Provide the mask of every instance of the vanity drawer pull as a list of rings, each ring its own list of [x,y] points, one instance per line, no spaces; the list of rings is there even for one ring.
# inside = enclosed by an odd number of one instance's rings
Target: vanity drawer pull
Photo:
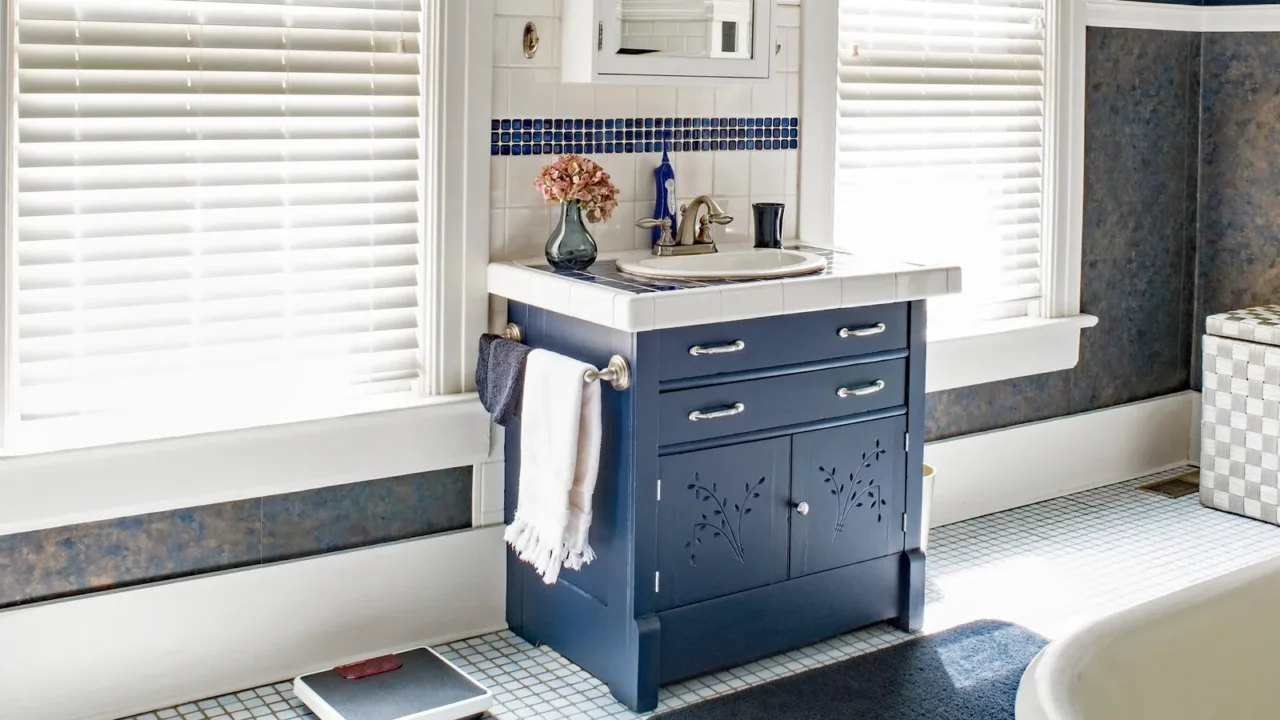
[[[883,323],[878,323],[871,326],[856,328],[842,328],[838,333],[841,338],[869,337],[881,334],[887,330],[887,326]]]
[[[866,396],[878,393],[886,387],[886,383],[882,380],[878,380],[869,385],[857,388],[841,388],[837,391],[837,395],[842,398]]]
[[[722,410],[709,412],[699,411],[694,411],[689,414],[689,420],[695,422],[703,420],[709,420],[725,418],[739,415],[745,411],[745,405],[742,403],[735,403],[732,407]]]
[[[739,352],[745,349],[746,344],[743,340],[739,340],[727,345],[708,347],[704,347],[696,345],[689,349],[689,354],[693,356],[698,356],[721,355]]]

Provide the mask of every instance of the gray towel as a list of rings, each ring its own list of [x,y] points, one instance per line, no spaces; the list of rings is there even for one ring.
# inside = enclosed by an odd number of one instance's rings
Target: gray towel
[[[485,334],[480,338],[478,360],[475,379],[478,394],[483,406],[491,415],[496,424],[506,427],[519,417],[526,359],[531,350],[528,346],[491,334]]]

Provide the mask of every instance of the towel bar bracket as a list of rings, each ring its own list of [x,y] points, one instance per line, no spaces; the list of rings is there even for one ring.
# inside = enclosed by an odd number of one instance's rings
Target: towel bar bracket
[[[615,390],[622,391],[628,389],[631,384],[631,370],[628,361],[620,355],[614,355],[604,369],[587,371],[584,376],[584,382],[594,382],[601,381],[610,383]],[[521,328],[514,323],[508,323],[503,333],[503,337],[514,342],[523,342],[523,334]]]
[[[629,388],[631,383],[631,373],[629,364],[626,359],[618,355],[613,355],[606,368],[599,370],[589,370],[584,377],[585,382],[605,381],[610,383],[615,390],[621,391]]]

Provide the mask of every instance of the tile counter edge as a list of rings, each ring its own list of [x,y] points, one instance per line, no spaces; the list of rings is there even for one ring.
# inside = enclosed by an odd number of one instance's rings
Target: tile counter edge
[[[492,262],[488,267],[488,286],[490,294],[626,332],[639,332],[841,308],[893,303],[953,294],[961,291],[961,273],[958,267],[941,265],[884,269],[863,273],[815,275],[730,285],[681,289],[658,293],[638,294],[541,271],[520,262]]]

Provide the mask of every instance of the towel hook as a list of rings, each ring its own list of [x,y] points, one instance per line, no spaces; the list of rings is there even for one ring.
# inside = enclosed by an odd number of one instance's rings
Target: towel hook
[[[588,370],[584,375],[584,382],[594,382],[601,381],[610,383],[615,390],[622,391],[628,389],[631,384],[631,372],[629,362],[620,355],[613,355],[605,369],[595,370],[597,369]],[[521,328],[514,323],[508,323],[503,333],[503,337],[514,342],[523,343],[523,334]]]

